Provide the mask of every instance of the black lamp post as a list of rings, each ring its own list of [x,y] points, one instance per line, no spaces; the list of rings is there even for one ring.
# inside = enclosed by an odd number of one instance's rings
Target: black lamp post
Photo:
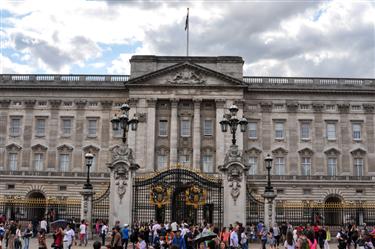
[[[87,171],[87,179],[85,184],[84,185],[84,189],[91,189],[93,188],[91,183],[90,182],[90,168],[92,165],[93,160],[94,156],[94,155],[89,152],[85,154],[86,163]]]
[[[129,112],[130,108],[128,104],[124,103],[121,107],[122,113],[119,117],[115,114],[111,121],[113,130],[116,131],[120,129],[124,130],[123,131],[122,141],[125,145],[127,138],[127,133],[129,130],[129,125],[133,131],[137,130],[138,123],[138,119],[135,115],[131,120],[129,117]]]
[[[270,172],[272,168],[272,163],[273,159],[271,155],[268,154],[264,160],[265,160],[266,168],[268,172],[268,176],[267,185],[265,188],[265,192],[273,192],[273,187],[271,185],[271,179]]]
[[[222,132],[227,132],[229,126],[231,134],[232,134],[232,145],[236,145],[236,136],[237,126],[240,125],[240,128],[241,132],[245,132],[247,128],[248,121],[243,117],[240,119],[237,118],[238,107],[236,105],[232,105],[229,109],[230,113],[229,115],[224,115],[224,117],[222,121],[220,121],[221,128]]]

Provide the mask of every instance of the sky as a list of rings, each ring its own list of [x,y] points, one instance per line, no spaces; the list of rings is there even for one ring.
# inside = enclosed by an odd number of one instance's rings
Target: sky
[[[79,0],[46,0],[42,1],[26,0],[0,0],[0,74],[130,74],[129,58],[133,55],[153,55],[186,56],[186,37],[185,24],[187,11],[189,7],[189,56],[241,56],[244,60],[244,75],[252,76],[327,77],[375,78],[375,1],[334,0],[328,1],[280,0],[276,1],[218,0],[195,1],[171,0],[166,1],[144,0],[91,1]]]

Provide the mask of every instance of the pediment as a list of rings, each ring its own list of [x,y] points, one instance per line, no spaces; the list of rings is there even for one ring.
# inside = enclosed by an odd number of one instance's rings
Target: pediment
[[[230,76],[213,70],[190,62],[185,62],[177,64],[152,72],[138,77],[132,78],[126,82],[126,86],[128,87],[141,85],[142,86],[148,85],[153,86],[179,86],[184,87],[188,86],[201,87],[211,86],[224,87],[246,87],[246,85],[240,80]]]

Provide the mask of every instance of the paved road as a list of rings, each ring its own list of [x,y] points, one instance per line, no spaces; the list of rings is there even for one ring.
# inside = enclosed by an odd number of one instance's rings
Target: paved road
[[[89,249],[93,248],[92,245],[94,241],[95,240],[91,240],[86,247],[84,246],[73,246],[72,249]],[[30,249],[37,249],[38,247],[36,238],[34,238],[31,240]],[[258,243],[250,243],[249,245],[249,249],[261,249],[261,245]],[[337,249],[337,243],[330,243],[330,249]],[[48,248],[52,248],[49,246],[51,245],[53,241],[52,238],[48,238],[47,241]],[[129,244],[128,249],[132,249],[132,246],[130,245]],[[281,245],[279,248],[280,249],[284,249]],[[102,247],[103,249],[106,247]]]

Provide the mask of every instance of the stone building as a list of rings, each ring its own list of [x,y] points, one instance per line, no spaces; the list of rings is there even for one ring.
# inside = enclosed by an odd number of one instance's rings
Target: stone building
[[[121,141],[122,132],[112,132],[110,120],[124,102],[130,103],[130,116],[136,115],[139,120],[138,131],[129,133],[128,145],[133,149],[136,161],[140,166],[139,175],[162,170],[178,163],[208,174],[220,174],[217,167],[223,163],[225,155],[231,143],[231,134],[221,132],[219,122],[232,104],[239,106],[239,116],[245,116],[249,122],[246,133],[237,132],[237,143],[250,167],[247,178],[248,191],[258,200],[264,189],[266,178],[264,158],[267,153],[273,155],[272,182],[277,191],[277,202],[306,200],[320,202],[367,202],[375,199],[374,181],[375,177],[375,79],[264,77],[243,76],[243,58],[230,56],[216,57],[132,56],[131,61],[131,75],[1,75],[0,90],[0,192],[1,196],[57,197],[61,198],[78,197],[85,179],[84,153],[91,151],[95,156],[91,177],[97,193],[103,193],[109,186],[109,171],[106,164],[111,160],[111,152]]]

